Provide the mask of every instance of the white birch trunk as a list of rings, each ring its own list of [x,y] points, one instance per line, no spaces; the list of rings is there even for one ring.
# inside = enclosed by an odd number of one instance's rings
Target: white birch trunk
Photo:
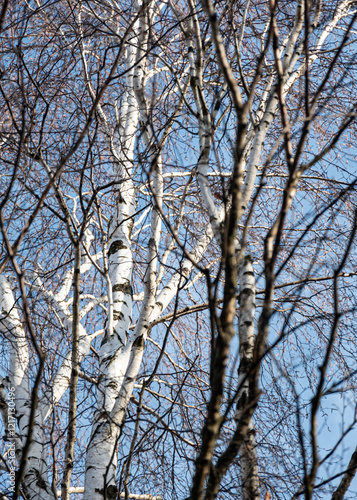
[[[182,270],[174,274],[170,281],[157,296],[154,305],[151,304],[141,316],[141,320],[137,324],[129,343],[123,349],[123,356],[129,356],[125,377],[110,415],[93,424],[93,430],[87,453],[86,468],[86,479],[84,499],[103,499],[105,495],[111,500],[115,498],[116,492],[115,481],[117,460],[116,456],[118,443],[127,408],[141,364],[148,332],[148,326],[150,322],[159,317],[162,312],[174,297],[183,279],[187,277],[194,264],[187,258],[182,265]],[[201,258],[213,236],[211,228],[207,226],[207,231],[201,238],[192,254],[192,260],[198,262]]]
[[[8,343],[10,355],[9,366],[9,374],[10,386],[15,389],[15,403],[19,442],[21,443],[21,449],[17,450],[17,459],[21,461],[21,452],[26,442],[29,429],[29,422],[31,410],[31,395],[29,381],[29,351],[24,329],[18,314],[10,284],[5,277],[0,276],[0,294],[1,314],[0,327]],[[43,419],[41,411],[37,408],[34,424],[32,442],[28,454],[23,481],[27,497],[33,499],[49,500],[54,498],[48,482],[48,467],[45,452],[45,437],[43,429]],[[15,431],[13,436],[8,435],[15,438],[17,433]]]
[[[112,287],[113,306],[113,319],[107,323],[100,351],[100,377],[98,389],[98,402],[87,452],[85,470],[85,487],[84,500],[107,499],[116,498],[116,484],[117,450],[119,430],[111,417],[111,413],[122,384],[130,353],[129,349],[125,348],[132,316],[132,303],[133,299],[132,280],[133,261],[131,243],[131,233],[136,206],[136,194],[132,177],[132,173],[135,139],[139,117],[139,109],[134,90],[134,68],[137,50],[137,37],[133,36],[128,45],[126,66],[129,70],[126,78],[127,88],[121,110],[119,130],[114,139],[116,173],[119,181],[117,197],[117,211],[109,226],[109,241],[108,262],[110,283]],[[113,331],[109,331],[108,325],[113,324]],[[133,29],[134,36],[137,29],[137,22]]]
[[[239,282],[240,286],[239,299],[239,354],[240,362],[239,367],[237,412],[236,416],[238,423],[249,399],[249,376],[253,361],[253,354],[255,338],[254,327],[255,301],[255,280],[251,257],[245,256],[240,266],[239,273]],[[239,451],[242,481],[243,500],[259,500],[259,479],[256,448],[255,437],[255,431],[252,420],[250,419],[247,432],[242,445]]]
[[[116,213],[109,226],[108,281],[109,314],[100,352],[100,376],[98,390],[98,402],[86,459],[85,500],[116,498],[117,447],[127,408],[140,367],[151,322],[158,319],[175,295],[195,264],[188,258],[159,294],[157,288],[158,249],[160,245],[163,186],[161,158],[157,158],[148,182],[154,194],[150,236],[147,251],[143,302],[133,335],[128,341],[129,328],[132,321],[132,284],[133,262],[131,233],[136,207],[136,193],[133,180],[134,148],[139,120],[143,123],[142,136],[146,151],[148,163],[155,157],[155,135],[151,129],[149,112],[145,98],[144,86],[148,75],[147,55],[151,10],[150,4],[136,22],[127,44],[126,77],[127,89],[123,99],[118,130],[109,140],[118,183]],[[203,92],[201,35],[197,17],[194,13],[188,21],[192,38],[186,40],[192,81],[191,86],[198,116],[200,154],[197,166],[197,177],[204,206],[208,214],[212,225],[202,237],[192,255],[193,262],[199,262],[213,236],[219,237],[224,210],[217,209],[207,176],[212,142],[212,117],[209,113]],[[15,388],[15,403],[19,439],[18,458],[27,438],[31,404],[31,393],[29,379],[29,350],[24,328],[19,317],[9,281],[0,275],[0,301],[1,307],[0,328],[9,346],[9,378],[11,386]],[[24,475],[24,485],[28,499],[54,499],[49,487],[43,423],[55,404],[59,402],[69,385],[71,365],[69,353],[58,371],[37,410],[33,432],[33,438]],[[255,283],[251,260],[246,256],[239,271],[240,292],[239,347],[240,366],[237,417],[238,421],[249,396],[249,371],[252,361],[254,341]],[[243,210],[251,200],[264,141],[276,114],[278,103],[274,79],[270,78],[262,98],[256,128],[251,127],[248,137],[246,174],[244,182]],[[303,25],[304,1],[299,1],[293,30],[281,49],[284,71],[284,92],[288,91],[305,70],[304,63],[298,64],[302,51],[302,42],[296,47]],[[253,425],[250,421],[249,431],[239,452],[242,470],[243,496],[245,500],[259,498],[258,470]],[[72,322],[65,300],[70,293],[73,272],[69,271],[57,296],[47,291],[47,295],[69,332]],[[319,51],[340,20],[346,15],[353,4],[352,0],[344,0],[337,8],[332,19],[323,31],[310,56],[309,65],[319,57]],[[79,362],[89,353],[91,339],[79,323]],[[84,47],[82,43],[84,75],[89,92],[95,97],[88,78]],[[6,398],[4,387],[0,385],[0,402]],[[99,117],[105,121],[104,110],[98,106]],[[320,14],[317,6],[313,23],[317,23]],[[141,6],[135,2],[134,11],[139,12]],[[106,136],[111,135],[107,123]]]

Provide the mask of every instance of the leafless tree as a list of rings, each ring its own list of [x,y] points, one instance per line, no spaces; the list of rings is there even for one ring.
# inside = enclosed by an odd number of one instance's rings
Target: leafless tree
[[[113,500],[117,498],[210,500],[215,498],[270,499],[355,498],[352,481],[356,471],[356,276],[356,152],[354,139],[356,108],[356,2],[351,0],[240,1],[72,0],[50,2],[4,2],[0,15],[0,126],[1,194],[0,327],[1,336],[0,405],[2,424],[0,492],[1,498]]]

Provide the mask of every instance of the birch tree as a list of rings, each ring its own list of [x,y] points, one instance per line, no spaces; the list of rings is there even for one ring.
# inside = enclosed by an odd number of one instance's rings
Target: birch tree
[[[52,2],[4,2],[0,15],[1,173],[0,227],[2,236],[0,271],[1,346],[0,401],[2,425],[0,498],[113,500],[117,498],[207,500],[233,498],[243,499],[354,498],[356,463],[356,343],[355,312],[356,152],[354,139],[356,108],[356,2],[351,0],[241,1],[72,0]]]

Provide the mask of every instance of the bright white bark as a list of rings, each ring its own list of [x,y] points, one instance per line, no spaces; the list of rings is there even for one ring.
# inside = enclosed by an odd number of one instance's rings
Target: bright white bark
[[[93,424],[91,436],[86,457],[85,484],[84,500],[92,500],[106,498],[115,498],[116,490],[117,449],[119,430],[111,418],[111,412],[122,383],[129,359],[130,351],[125,349],[132,313],[133,292],[132,287],[132,270],[133,262],[131,244],[131,233],[136,206],[136,194],[132,176],[135,137],[139,118],[139,109],[134,90],[134,71],[137,54],[136,21],[130,43],[127,47],[127,55],[126,66],[128,70],[126,77],[127,90],[123,98],[119,127],[114,138],[115,163],[117,177],[120,182],[117,195],[117,211],[109,226],[109,239],[108,266],[114,306],[113,315],[113,331],[109,331],[107,326],[100,350],[100,369],[101,375],[98,387],[98,402]]]
[[[255,312],[255,280],[251,256],[245,256],[240,266],[239,273],[239,354],[240,361],[239,368],[238,388],[239,387],[236,418],[238,422],[241,415],[249,399],[249,376],[253,361],[253,354],[255,338],[254,318]],[[259,491],[259,478],[257,460],[255,437],[255,431],[252,420],[250,419],[247,433],[239,452],[242,480],[243,500],[259,500],[260,496]]]
[[[71,351],[68,351],[49,388],[46,389],[39,403],[39,409],[43,417],[43,423],[47,419],[55,405],[59,402],[69,386],[72,366],[71,357]],[[70,291],[69,276],[72,281],[73,275],[73,269],[70,269],[66,275],[65,281],[59,293],[55,294],[45,288],[40,278],[36,275],[35,283],[31,285],[31,288],[39,292],[49,303],[52,309],[57,315],[63,326],[70,333],[72,329],[72,316],[69,307],[72,301],[64,302],[67,297],[65,293]],[[81,323],[79,323],[79,344],[78,348],[79,354],[79,364],[83,361],[88,354],[93,336],[89,336]],[[81,274],[86,272],[92,266],[88,260],[81,267]],[[83,317],[85,312],[82,308]]]
[[[159,294],[148,316],[143,316],[143,320],[137,324],[130,341],[122,351],[124,356],[128,356],[127,370],[120,390],[116,397],[115,404],[108,418],[103,418],[93,424],[93,431],[87,454],[87,460],[86,477],[88,481],[85,486],[85,499],[104,499],[104,483],[107,489],[106,494],[108,498],[116,492],[115,484],[116,468],[116,450],[120,436],[121,428],[124,422],[126,412],[143,357],[145,343],[148,333],[148,323],[159,316],[175,296],[180,285],[194,267],[194,262],[199,262],[212,239],[213,234],[209,225],[191,255],[193,260],[185,259],[180,271],[176,272],[169,282]]]
[[[105,487],[108,499],[116,494],[117,445],[127,408],[141,364],[150,323],[159,318],[193,268],[200,260],[213,236],[218,238],[225,208],[217,209],[209,182],[209,160],[212,144],[213,114],[210,114],[205,100],[203,76],[203,53],[199,23],[195,14],[186,21],[190,27],[190,37],[186,39],[192,83],[192,91],[197,113],[200,152],[197,164],[197,178],[204,207],[209,215],[211,226],[201,238],[191,255],[192,259],[185,259],[181,267],[159,293],[158,285],[163,279],[163,270],[158,274],[158,254],[160,246],[163,188],[162,159],[155,157],[155,134],[151,127],[151,117],[145,97],[145,86],[149,77],[157,73],[156,68],[148,70],[147,53],[150,24],[155,8],[150,5],[140,15],[127,42],[126,55],[126,90],[121,101],[121,112],[116,131],[112,133],[103,108],[98,106],[98,114],[108,141],[118,185],[116,212],[109,226],[108,249],[108,318],[100,352],[100,375],[98,387],[98,400],[86,462],[85,499],[103,499]],[[131,231],[136,210],[136,191],[133,179],[135,144],[140,119],[140,132],[148,164],[155,158],[155,168],[150,172],[148,184],[152,191],[153,208],[151,217],[141,309],[132,337],[128,340],[132,316],[132,285],[133,261]],[[10,355],[10,382],[16,389],[16,410],[19,421],[19,432],[23,445],[27,435],[31,396],[29,380],[29,351],[24,329],[16,309],[10,285],[5,278],[0,277],[1,311],[0,328],[8,342]],[[25,472],[25,482],[30,498],[53,498],[48,488],[43,422],[68,388],[70,379],[71,361],[69,352],[39,406],[35,420],[34,441],[29,454],[29,463]],[[246,378],[254,341],[254,278],[249,260],[245,259],[239,273],[241,291],[239,328],[240,346],[240,387],[237,419],[249,390]],[[243,201],[244,209],[251,199],[264,141],[276,114],[278,103],[273,77],[271,76],[263,94],[257,116],[257,126],[250,129],[246,151],[247,162]],[[281,56],[284,62],[286,93],[303,72],[304,64],[297,66],[301,55],[301,43],[296,47],[303,25],[303,1],[300,0],[291,34],[281,48]],[[70,268],[58,293],[53,295],[37,280],[38,290],[46,297],[63,325],[70,331],[72,319],[68,309],[73,272]],[[243,488],[255,494],[244,493],[246,498],[255,498],[258,494],[254,433],[252,426],[240,454],[241,458],[243,482],[251,485]],[[310,64],[316,60],[327,37],[349,10],[353,2],[344,0],[337,8],[333,18],[322,33],[310,58]],[[91,338],[80,323],[79,346],[79,360],[83,360],[89,353]],[[85,47],[81,39],[81,52],[85,84],[91,97],[95,99],[88,71]],[[81,318],[100,300],[95,299],[82,309]],[[88,270],[92,264],[87,256],[82,266]],[[168,176],[186,176],[192,173],[164,173]],[[163,260],[164,264],[174,246],[170,244]],[[0,387],[0,398],[4,398],[4,389]],[[136,13],[141,6],[135,2]]]
[[[0,276],[0,299],[1,311],[0,328],[8,343],[10,355],[9,364],[9,372],[10,386],[14,388],[15,398],[16,418],[21,448],[25,445],[27,439],[31,409],[31,395],[29,381],[29,353],[25,332],[19,316],[10,284],[5,276]],[[41,412],[38,408],[35,415],[32,443],[29,450],[23,479],[28,499],[51,500],[53,496],[50,490],[47,474],[48,470],[45,445],[45,436],[43,430],[43,421]],[[21,460],[21,450],[17,450],[18,460]]]

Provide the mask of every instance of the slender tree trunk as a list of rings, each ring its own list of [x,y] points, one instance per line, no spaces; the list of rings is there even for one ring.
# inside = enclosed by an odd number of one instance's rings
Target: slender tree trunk
[[[75,248],[75,260],[73,286],[74,287],[73,298],[72,331],[72,363],[69,400],[68,427],[67,439],[65,453],[65,464],[61,488],[63,500],[69,500],[69,490],[74,461],[74,452],[76,425],[78,376],[79,368],[79,336],[80,290],[81,245],[81,241],[77,241]]]
[[[137,48],[134,39],[127,49],[127,59],[126,64],[129,69],[126,77],[127,89],[122,107],[119,130],[114,142],[115,156],[114,160],[120,182],[117,195],[117,208],[116,213],[109,226],[109,248],[108,252],[109,282],[111,287],[114,307],[112,320],[106,322],[105,332],[100,351],[100,369],[101,375],[98,388],[98,402],[93,424],[91,436],[86,457],[85,484],[84,500],[109,499],[116,497],[117,447],[120,431],[111,414],[122,385],[130,354],[130,349],[127,345],[127,339],[132,316],[132,272],[133,262],[131,244],[131,233],[136,206],[136,194],[131,175],[133,162],[135,138],[139,117],[139,111],[133,87],[134,66]],[[108,329],[112,323],[113,331]]]
[[[255,296],[255,280],[251,256],[245,256],[239,270],[239,282],[240,286],[239,299],[240,310],[239,317],[239,356],[240,360],[238,385],[239,389],[237,407],[237,421],[239,422],[241,416],[245,409],[246,405],[249,400],[249,381],[250,371],[252,367],[255,336],[254,332]],[[245,435],[241,446],[239,450],[239,455],[241,468],[242,482],[243,500],[259,500],[259,479],[256,448],[255,437],[255,431],[251,417],[248,426],[248,431]]]
[[[17,459],[21,460],[22,449],[26,442],[29,429],[29,423],[31,407],[28,402],[32,399],[29,387],[29,358],[27,340],[15,303],[10,284],[5,277],[0,276],[0,291],[1,313],[0,327],[8,343],[10,352],[9,373],[10,384],[15,390],[15,398],[16,418],[18,426],[18,434],[20,447],[17,451]],[[53,496],[48,481],[48,467],[45,452],[45,436],[43,430],[43,415],[38,407],[36,412],[32,434],[32,440],[28,454],[23,480],[26,496],[30,499],[52,500]],[[15,431],[12,437],[16,438],[17,434]]]

